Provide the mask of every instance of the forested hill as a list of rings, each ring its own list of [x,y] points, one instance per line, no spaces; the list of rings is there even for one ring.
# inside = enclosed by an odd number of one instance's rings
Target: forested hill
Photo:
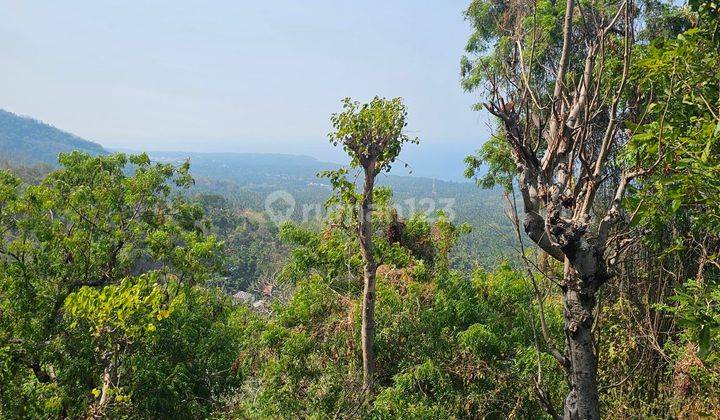
[[[46,163],[53,165],[57,163],[57,157],[59,153],[79,150],[94,155],[107,153],[101,145],[83,139],[77,136],[35,119],[19,115],[0,109],[0,157],[28,164]]]

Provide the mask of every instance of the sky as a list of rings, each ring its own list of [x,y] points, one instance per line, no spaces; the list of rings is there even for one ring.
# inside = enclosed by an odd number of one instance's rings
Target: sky
[[[153,150],[259,152],[304,154],[331,161],[342,161],[341,151],[333,150],[327,139],[330,114],[339,110],[341,98],[348,96],[365,102],[375,95],[404,98],[409,110],[408,132],[421,138],[421,146],[412,146],[400,157],[416,169],[414,173],[455,178],[462,167],[462,158],[479,147],[488,137],[488,115],[470,110],[478,95],[463,92],[459,84],[459,63],[470,28],[461,15],[467,1],[452,0],[320,1],[315,0],[197,1],[1,0],[0,36],[6,42],[0,43],[0,108],[36,118],[110,148]]]

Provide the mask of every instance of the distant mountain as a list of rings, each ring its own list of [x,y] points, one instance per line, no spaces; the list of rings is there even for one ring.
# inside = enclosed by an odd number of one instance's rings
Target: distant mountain
[[[21,116],[0,109],[0,158],[16,161],[14,163],[30,164],[45,163],[53,165],[57,163],[57,154],[77,150],[95,155],[107,153],[103,147],[98,144],[91,142],[42,122],[29,117]]]

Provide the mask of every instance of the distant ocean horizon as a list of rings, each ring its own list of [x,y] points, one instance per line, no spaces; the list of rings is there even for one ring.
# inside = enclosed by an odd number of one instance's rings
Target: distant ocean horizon
[[[326,140],[286,142],[268,141],[253,141],[245,142],[212,140],[208,141],[194,140],[182,140],[177,142],[167,141],[146,141],[147,147],[142,150],[147,152],[186,153],[225,153],[304,156],[313,158],[320,162],[325,162],[343,165],[347,163],[346,157],[341,149],[332,148]],[[422,142],[418,145],[407,145],[394,165],[391,173],[397,175],[424,177],[454,182],[472,182],[464,177],[465,164],[464,160],[467,155],[474,154],[482,143],[469,147],[458,142]],[[130,142],[101,142],[108,150],[123,152],[142,151],[138,148],[117,146],[107,143],[124,144],[137,144],[137,140]]]

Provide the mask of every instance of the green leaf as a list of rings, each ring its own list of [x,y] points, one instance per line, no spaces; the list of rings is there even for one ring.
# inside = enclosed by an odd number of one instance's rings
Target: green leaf
[[[699,347],[698,356],[703,359],[708,353],[710,349],[711,345],[710,336],[710,327],[706,324],[701,327],[699,335]]]

